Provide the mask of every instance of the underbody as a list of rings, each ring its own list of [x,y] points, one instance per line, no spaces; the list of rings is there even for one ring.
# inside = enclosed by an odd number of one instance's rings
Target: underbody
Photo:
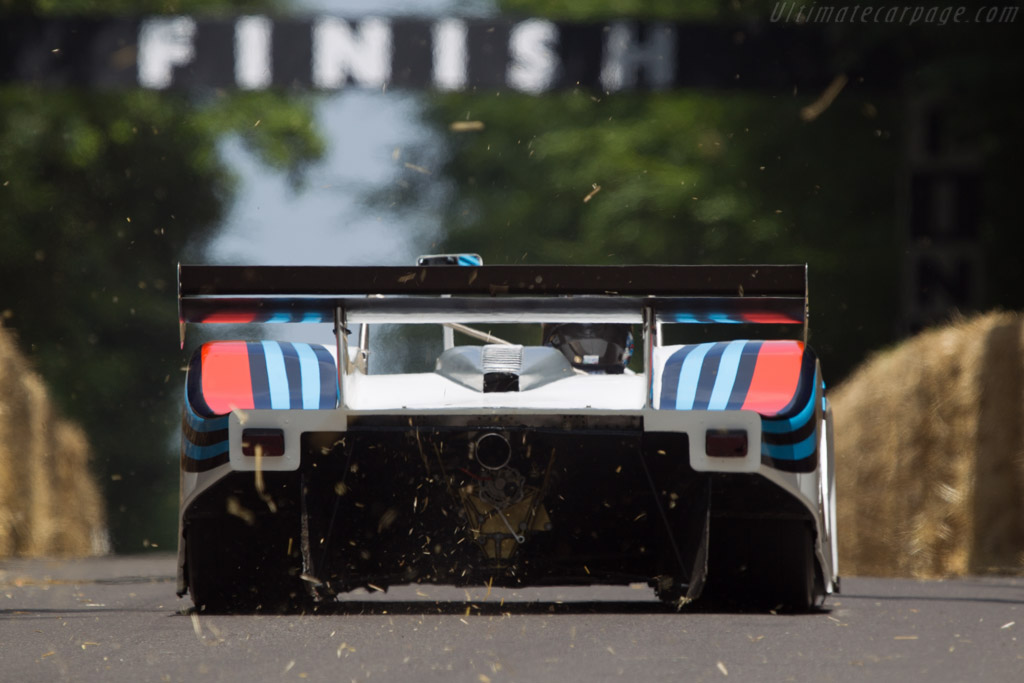
[[[350,420],[345,432],[309,432],[302,438],[302,465],[292,472],[230,472],[184,511],[184,533],[211,523],[235,528],[234,534],[220,530],[220,539],[246,539],[289,557],[287,571],[297,592],[319,600],[360,587],[380,588],[411,583],[497,586],[647,583],[683,595],[699,596],[711,562],[732,547],[750,545],[735,537],[741,528],[791,527],[794,522],[813,528],[812,514],[777,485],[758,475],[696,472],[689,465],[686,434],[642,433],[637,417],[585,421],[579,418],[475,416],[419,418],[375,416]],[[498,448],[487,463],[470,447],[485,434],[508,441],[508,454]]]

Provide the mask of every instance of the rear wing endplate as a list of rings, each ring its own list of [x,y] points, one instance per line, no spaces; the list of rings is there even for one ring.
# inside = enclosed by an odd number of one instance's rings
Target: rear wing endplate
[[[182,339],[186,323],[331,323],[341,311],[346,323],[606,322],[640,324],[649,314],[656,323],[722,323],[801,324],[807,324],[807,267],[802,265],[636,265],[618,266],[540,265],[434,266],[230,266],[178,265],[178,300]]]

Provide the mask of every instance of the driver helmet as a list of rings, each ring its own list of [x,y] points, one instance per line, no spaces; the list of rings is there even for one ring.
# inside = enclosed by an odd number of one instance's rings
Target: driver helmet
[[[557,324],[544,324],[542,329],[543,345],[558,348],[575,368],[591,373],[622,374],[628,365],[635,349],[630,324],[592,323],[559,323]]]

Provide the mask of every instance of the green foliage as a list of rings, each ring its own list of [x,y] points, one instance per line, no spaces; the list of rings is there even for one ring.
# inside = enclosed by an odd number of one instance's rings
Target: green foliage
[[[482,97],[451,95],[435,98],[431,117],[440,127],[467,118],[484,122],[484,131],[453,135],[444,173],[456,189],[443,214],[449,235],[444,250],[477,250],[489,259],[530,262],[621,263],[811,262],[815,344],[822,353],[852,356],[869,343],[883,343],[892,330],[858,321],[895,318],[899,301],[886,293],[898,288],[898,271],[894,168],[899,158],[899,145],[892,136],[895,108],[891,103],[856,94],[837,104],[815,122],[802,121],[799,110],[813,99],[807,96],[772,97],[761,94],[628,94],[601,97],[580,91],[537,98],[509,95]],[[848,334],[851,319],[867,329],[855,339]]]
[[[0,250],[0,311],[5,326],[14,329],[66,414],[80,421],[88,431],[100,479],[106,490],[112,535],[118,551],[141,550],[145,541],[173,549],[182,372],[176,320],[175,265],[180,260],[201,260],[202,249],[230,205],[235,181],[217,154],[217,141],[227,134],[238,134],[266,164],[289,173],[298,184],[303,166],[323,153],[323,143],[314,131],[310,100],[267,93],[243,93],[195,102],[178,95],[141,91],[97,92],[6,86],[0,88]]]
[[[821,92],[773,91],[602,94],[585,90],[532,97],[508,94],[449,94],[432,98],[427,117],[448,141],[448,155],[440,174],[447,194],[442,214],[448,237],[438,250],[480,252],[488,262],[660,263],[807,262],[810,266],[812,342],[825,359],[831,382],[840,379],[872,349],[890,343],[901,332],[907,223],[907,125],[907,92],[942,102],[948,126],[985,164],[980,236],[987,288],[983,307],[1024,305],[1016,260],[1024,245],[1014,187],[1019,186],[1022,145],[1019,82],[1023,63],[1018,26],[909,27],[905,25],[831,26],[836,74],[865,54],[882,51],[904,75],[903,88],[885,93],[871,90],[871,83],[850,82],[820,115],[808,121],[800,114]],[[679,20],[753,18],[766,22],[772,4],[709,1],[679,15],[673,3],[652,1],[629,6],[601,1],[562,3],[507,0],[502,7],[519,12],[584,20],[626,15]],[[383,194],[398,205],[437,193],[437,185],[419,185]],[[482,121],[483,131],[452,132],[452,121]]]
[[[714,18],[723,8],[722,0],[697,0],[693,2],[681,3],[671,0],[591,0],[587,3],[576,0],[547,0],[540,2],[533,0],[505,0],[501,4],[504,11],[515,14],[570,20],[590,20],[601,17],[628,17],[640,19],[666,19],[670,20]]]

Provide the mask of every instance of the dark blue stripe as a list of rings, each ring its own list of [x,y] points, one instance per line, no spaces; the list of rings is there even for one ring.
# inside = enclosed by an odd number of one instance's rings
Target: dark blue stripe
[[[803,408],[797,416],[786,418],[768,420],[762,419],[762,461],[777,469],[794,472],[809,472],[814,470],[817,466],[821,419],[819,393],[818,389],[821,385],[815,365],[815,370],[811,384],[813,389]]]
[[[183,438],[196,445],[208,445],[228,438],[228,427],[227,416],[213,420],[201,420],[202,424],[192,424],[187,410],[183,411],[182,430]]]
[[[792,417],[804,409],[806,405],[817,393],[817,388],[820,381],[818,377],[816,355],[809,347],[805,347],[803,352],[798,386],[793,399],[776,417]]]
[[[291,342],[283,341],[278,343],[281,349],[284,360],[288,387],[290,409],[303,409],[302,394],[301,367],[298,353]]]
[[[247,342],[247,346],[254,405],[254,409],[268,409],[272,407],[270,394],[269,379],[264,350],[261,342]]]
[[[182,447],[180,461],[180,466],[183,471],[190,472],[200,472],[207,471],[226,463],[229,461],[229,456],[225,442],[225,450],[221,453],[202,458],[195,458],[186,453],[186,449]]]
[[[332,409],[337,406],[338,396],[338,386],[337,369],[332,356],[327,349],[319,345],[310,345],[317,356],[320,375],[320,409]]]
[[[707,410],[721,363],[722,355],[728,344],[727,342],[716,342],[705,356],[699,377],[693,406],[694,410]]]
[[[784,445],[796,443],[803,440],[812,432],[817,430],[820,420],[820,416],[816,411],[812,411],[808,419],[801,425],[790,424],[789,420],[778,421],[762,418],[762,439],[765,444]],[[813,401],[807,405],[812,407]]]
[[[686,357],[696,346],[689,345],[682,348],[673,353],[666,362],[662,372],[662,386],[659,407],[663,409],[674,408],[678,391],[679,376],[682,364]]]
[[[818,375],[815,371],[810,382],[806,381],[805,377],[801,377],[801,384],[796,393],[803,401],[798,410],[792,404],[786,408],[788,413],[763,421],[763,430],[779,434],[798,430],[810,420],[814,420],[817,413],[817,392],[813,389],[819,384]]]
[[[730,399],[725,410],[736,410],[741,408],[745,401],[748,393],[763,341],[752,341],[747,343],[743,351]]]
[[[191,404],[187,398],[184,404],[185,423],[196,432],[203,432],[227,429],[228,423],[228,416],[207,417],[199,414]]]
[[[224,441],[204,446],[199,446],[187,441],[183,442],[183,452],[188,459],[197,460],[207,460],[221,456],[228,452],[229,448],[227,439],[222,440]]]
[[[818,467],[818,452],[816,451],[808,457],[796,460],[778,459],[762,454],[762,464],[781,471],[796,473],[806,473],[813,472]]]
[[[189,363],[186,378],[186,403],[190,408],[190,412],[194,409],[196,414],[206,417],[211,417],[215,415],[203,396],[201,383],[202,373],[201,353],[203,347],[199,346],[193,353]]]
[[[776,460],[802,460],[812,456],[817,452],[818,436],[817,430],[815,430],[801,441],[792,444],[780,445],[765,443],[762,444],[762,454]]]
[[[791,434],[804,428],[808,422],[813,422],[816,414],[814,396],[812,399],[806,403],[804,407],[796,416],[788,418],[767,418],[763,419],[762,428],[762,432],[779,435],[786,434]]]

